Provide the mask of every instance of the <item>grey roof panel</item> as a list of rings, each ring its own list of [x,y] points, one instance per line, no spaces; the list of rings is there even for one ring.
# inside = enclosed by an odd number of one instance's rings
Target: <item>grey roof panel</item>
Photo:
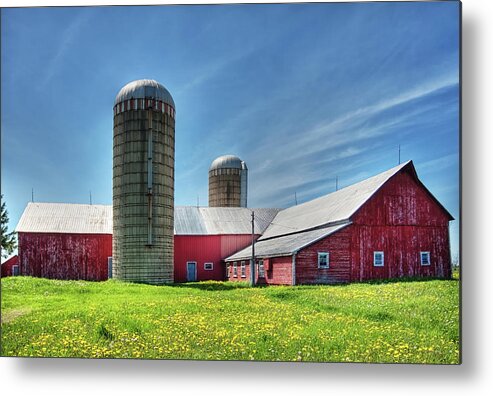
[[[259,234],[263,233],[280,209],[266,208],[253,209],[237,207],[233,208],[227,207],[193,207],[177,206],[175,209],[175,235],[216,235],[239,234],[251,234],[251,212],[254,211],[255,215],[255,233]]]
[[[396,167],[372,177],[324,196],[318,198],[280,211],[260,239],[265,239],[322,226],[328,224],[347,220],[380,188],[387,180],[398,172],[403,168],[411,163],[411,160]]]
[[[95,205],[52,203],[29,203],[23,213],[16,228],[16,232],[55,233],[79,233],[102,234],[112,234],[112,205]],[[176,206],[175,211],[175,235],[212,235],[251,234],[251,209],[245,208],[218,208],[183,206]],[[261,208],[255,210],[255,233],[260,234],[265,230],[280,209]]]
[[[291,255],[301,249],[314,243],[319,240],[332,234],[352,223],[347,222],[345,223],[336,225],[329,227],[293,234],[282,236],[267,240],[258,240],[255,244],[255,256],[264,258],[269,257],[284,256]],[[249,259],[251,256],[251,245],[225,259],[227,261],[232,261],[244,259]]]
[[[24,211],[15,230],[17,232],[58,233],[102,234],[112,234],[112,206],[104,205],[69,204],[65,203],[34,203],[30,202],[27,206]]]

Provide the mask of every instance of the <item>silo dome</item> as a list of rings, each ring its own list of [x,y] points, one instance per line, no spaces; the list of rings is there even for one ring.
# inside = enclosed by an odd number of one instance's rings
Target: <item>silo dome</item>
[[[175,103],[170,93],[163,85],[156,81],[151,79],[142,79],[133,81],[127,84],[120,90],[115,99],[115,105],[124,101],[131,99],[156,99],[165,103],[175,108]]]
[[[215,159],[211,164],[209,171],[217,169],[227,169],[225,168],[234,169],[242,169],[242,162],[244,165],[244,162],[238,157],[234,155],[224,155]],[[246,168],[246,163],[245,166]]]
[[[245,162],[235,155],[224,155],[215,159],[211,164],[209,170],[209,207],[247,207],[247,187],[248,169]]]

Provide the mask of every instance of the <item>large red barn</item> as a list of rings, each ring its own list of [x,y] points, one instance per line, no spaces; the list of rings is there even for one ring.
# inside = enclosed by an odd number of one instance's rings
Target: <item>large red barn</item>
[[[451,263],[449,241],[449,221],[454,219],[419,180],[412,160],[376,176],[314,200],[280,211],[273,222],[255,244],[257,282],[267,284],[322,284],[417,276],[449,278],[451,274]],[[229,280],[249,279],[250,273],[249,267],[251,246],[227,258]]]
[[[16,228],[18,235],[18,250],[20,265],[20,274],[24,275],[56,279],[79,279],[99,281],[108,279],[108,262],[112,254],[112,237],[111,206],[55,203],[29,203],[24,212]]]

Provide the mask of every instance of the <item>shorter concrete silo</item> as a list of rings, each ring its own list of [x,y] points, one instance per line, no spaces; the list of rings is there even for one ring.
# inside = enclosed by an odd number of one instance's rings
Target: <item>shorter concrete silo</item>
[[[246,163],[236,156],[232,155],[225,155],[215,159],[212,163],[209,169],[209,207],[247,207],[248,171]]]

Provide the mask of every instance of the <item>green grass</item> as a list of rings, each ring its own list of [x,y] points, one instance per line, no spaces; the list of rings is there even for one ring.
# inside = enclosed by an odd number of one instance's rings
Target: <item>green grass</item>
[[[113,280],[98,283],[79,281],[61,281],[21,277],[2,278],[2,356],[15,356],[230,360],[434,363],[459,364],[459,309],[458,280],[401,281],[333,286],[267,287],[251,289],[247,285],[224,282],[208,282],[170,286],[154,286],[125,283]]]

